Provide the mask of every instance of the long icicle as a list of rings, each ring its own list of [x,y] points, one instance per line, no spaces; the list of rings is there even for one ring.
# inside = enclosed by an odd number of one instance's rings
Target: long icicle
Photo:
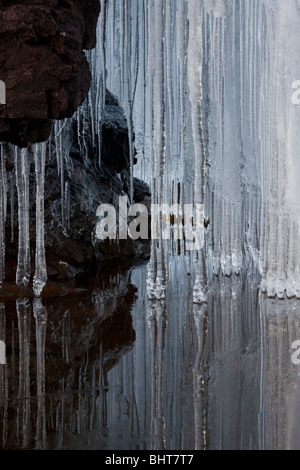
[[[40,296],[47,281],[47,270],[45,253],[44,232],[44,196],[45,174],[45,164],[47,144],[45,141],[43,144],[34,144],[34,158],[35,164],[36,186],[36,240],[35,263],[35,272],[33,282],[33,290],[36,297]]]
[[[6,188],[4,172],[5,172],[4,161],[4,151],[3,144],[1,144],[1,154],[0,177],[0,284],[4,282],[5,276],[5,231],[6,209]]]
[[[31,272],[30,244],[29,223],[29,162],[28,149],[21,149],[21,151],[15,146],[15,161],[16,181],[18,196],[18,211],[19,231],[18,254],[18,263],[16,275],[16,284],[19,286],[28,286],[30,278]]]

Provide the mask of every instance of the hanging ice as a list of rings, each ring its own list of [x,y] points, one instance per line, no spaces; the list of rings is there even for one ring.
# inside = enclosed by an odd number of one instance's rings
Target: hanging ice
[[[139,50],[139,56],[134,108],[134,125],[138,155],[137,175],[153,181],[152,194],[161,202],[191,203],[202,200],[205,193],[205,216],[208,227],[205,249],[205,260],[209,275],[240,273],[244,268],[258,270],[262,278],[262,288],[271,296],[300,296],[300,234],[299,230],[300,214],[298,182],[300,171],[297,151],[300,137],[299,98],[300,69],[298,60],[300,49],[300,8],[298,0],[248,0],[175,0],[171,2],[146,0],[137,5],[133,2],[110,2],[107,13],[106,40],[107,83],[115,95],[123,97],[129,70],[133,71],[137,56],[133,53],[128,57],[123,44],[130,44],[130,51]],[[139,29],[133,28],[138,17]]]
[[[203,80],[204,100],[207,106],[206,134],[208,161],[206,213],[211,224],[207,245],[211,271],[229,274],[250,266],[259,270],[262,277],[262,288],[271,296],[300,296],[299,259],[299,198],[297,181],[300,170],[297,153],[300,135],[299,109],[292,102],[292,83],[300,74],[298,62],[295,58],[299,56],[300,22],[299,2],[293,0],[272,2],[252,0],[245,2],[225,1],[214,2],[207,0],[204,4],[205,51],[204,63],[207,73]]]
[[[15,163],[16,181],[18,196],[18,219],[19,231],[18,254],[18,262],[16,276],[16,284],[20,286],[23,285],[28,286],[30,278],[31,272],[30,243],[29,224],[30,220],[29,211],[29,166],[30,168],[28,150],[15,147],[14,149],[15,157]]]
[[[79,144],[86,162],[90,140],[101,161],[101,119],[105,103],[106,86],[117,96],[126,113],[129,130],[131,178],[130,195],[133,200],[133,178],[134,148],[138,152],[134,175],[145,179],[151,186],[153,203],[170,205],[205,204],[205,220],[207,228],[204,251],[185,258],[188,264],[196,263],[195,302],[205,299],[205,269],[209,278],[221,273],[228,276],[248,268],[261,274],[262,288],[270,296],[300,296],[300,196],[298,183],[300,167],[297,151],[300,137],[299,102],[300,67],[297,58],[300,52],[300,6],[298,0],[175,0],[171,2],[166,0],[101,0],[101,16],[99,22],[97,48],[88,54],[93,77],[89,97],[76,115]],[[16,182],[18,189],[19,227],[19,251],[17,283],[27,285],[30,273],[28,210],[28,151],[16,149]],[[70,163],[65,124],[55,123],[55,139],[62,198],[62,225],[67,226],[70,188],[63,175]],[[4,226],[7,188],[2,157],[1,165],[2,179],[0,187],[0,283],[4,277]],[[151,270],[155,265],[156,277],[162,269],[162,240],[152,246]],[[172,254],[186,253],[185,239],[171,245]],[[171,223],[163,213],[161,222]]]
[[[5,233],[6,211],[6,203],[7,199],[6,195],[7,191],[6,177],[6,173],[4,157],[4,149],[2,144],[1,147],[1,153],[0,158],[1,156],[0,169],[0,285],[4,281],[5,275]]]
[[[35,144],[34,147],[35,174],[36,178],[36,231],[35,266],[35,272],[33,280],[33,288],[35,296],[39,297],[41,294],[47,280],[47,270],[45,254],[44,233],[44,195],[45,173],[45,161],[46,157],[47,143]]]

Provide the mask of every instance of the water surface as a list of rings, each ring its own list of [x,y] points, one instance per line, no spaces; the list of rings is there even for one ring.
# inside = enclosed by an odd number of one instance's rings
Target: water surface
[[[109,449],[113,450],[282,449],[300,448],[300,438],[297,426],[299,416],[297,404],[300,397],[300,367],[292,364],[292,343],[300,337],[300,310],[298,301],[267,299],[259,292],[257,279],[248,275],[215,278],[210,284],[207,304],[193,304],[194,275],[187,275],[186,258],[179,256],[170,260],[165,300],[149,300],[147,292],[148,265],[110,269],[111,275],[103,272],[88,280],[56,289],[50,286],[43,299],[1,297],[0,312],[0,339],[6,343],[6,365],[0,365],[0,409],[2,420],[0,432],[0,449]]]

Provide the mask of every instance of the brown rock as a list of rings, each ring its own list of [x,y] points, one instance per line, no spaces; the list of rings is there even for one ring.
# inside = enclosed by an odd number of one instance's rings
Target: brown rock
[[[99,0],[66,0],[62,1],[54,0],[41,1],[37,0],[16,1],[0,0],[0,80],[4,80],[6,87],[6,105],[0,105],[0,140],[11,142],[20,146],[25,146],[30,142],[44,141],[49,135],[51,129],[49,119],[61,119],[72,116],[75,111],[82,103],[88,94],[91,78],[89,67],[83,50],[95,47],[96,41],[96,28],[100,7]]]

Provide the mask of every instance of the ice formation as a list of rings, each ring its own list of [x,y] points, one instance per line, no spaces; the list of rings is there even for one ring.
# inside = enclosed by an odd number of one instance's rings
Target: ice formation
[[[46,284],[47,280],[47,270],[45,253],[44,232],[44,198],[45,176],[45,163],[47,146],[45,142],[41,144],[34,144],[34,151],[35,171],[36,179],[36,241],[35,264],[35,272],[33,282],[33,288],[35,296],[39,297],[41,295],[43,288]]]
[[[135,144],[140,155],[138,172],[140,176],[152,182],[153,199],[165,202],[173,201],[198,203],[205,202],[205,218],[208,225],[205,248],[206,267],[209,275],[239,273],[245,268],[259,271],[262,279],[261,288],[271,296],[300,296],[299,257],[299,192],[296,181],[300,170],[297,155],[300,127],[298,100],[300,8],[299,1],[223,0],[178,0],[173,2],[148,0],[142,2],[121,0],[107,3],[106,56],[107,86],[122,99],[126,109],[127,96],[122,93],[122,84],[128,70],[133,70],[138,56],[137,87],[131,97],[134,107]],[[125,41],[131,48],[124,46],[124,31],[131,35]],[[202,257],[200,252],[196,257],[199,263]]]
[[[97,140],[101,150],[101,116],[104,108],[106,87],[118,97],[126,113],[129,130],[131,173],[130,197],[133,201],[133,174],[151,183],[152,203],[205,204],[206,234],[204,252],[200,250],[190,256],[187,252],[187,263],[195,262],[198,272],[195,288],[195,302],[205,300],[205,275],[240,273],[244,268],[260,272],[262,289],[270,296],[300,296],[300,197],[297,181],[300,169],[297,153],[300,138],[299,101],[300,4],[298,0],[175,0],[171,2],[164,0],[101,0],[101,14],[98,26],[98,41],[95,49],[87,53],[93,76],[93,82],[87,100],[77,112],[78,133],[83,155],[87,148],[86,129],[91,129],[93,143]],[[17,283],[27,285],[30,274],[30,260],[28,244],[28,173],[27,150],[16,150],[16,184],[18,189],[19,223],[19,251]],[[37,222],[36,273],[35,278],[36,294],[40,293],[46,279],[43,240],[42,178],[37,186],[38,215]],[[1,151],[0,228],[0,283],[4,278],[6,195],[8,190],[3,147]],[[55,123],[55,136],[57,159],[62,191],[62,221],[67,224],[68,186],[64,183],[62,167],[69,158],[62,153],[64,123]],[[153,245],[148,281],[155,284],[163,263],[162,251],[164,243],[160,240]],[[44,162],[44,147],[35,150],[36,171],[42,175]],[[183,240],[172,247],[174,253],[185,252]],[[135,148],[138,153],[138,165],[133,168]]]
[[[19,149],[16,146],[14,150],[15,156],[16,183],[18,196],[18,213],[19,231],[18,254],[18,261],[16,277],[16,284],[20,286],[23,285],[28,286],[30,280],[31,270],[30,244],[29,225],[30,218],[29,215],[29,157],[27,149]]]

